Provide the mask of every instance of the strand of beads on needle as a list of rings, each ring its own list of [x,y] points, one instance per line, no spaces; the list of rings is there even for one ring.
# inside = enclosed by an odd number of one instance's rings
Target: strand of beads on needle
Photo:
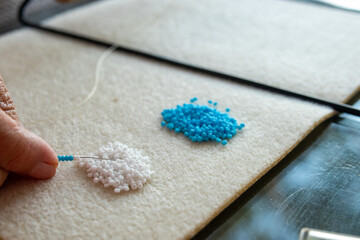
[[[193,103],[199,100],[195,97],[190,100],[190,104],[179,105],[175,108],[171,109],[164,109],[162,112],[163,120],[160,125],[178,133],[182,133],[192,141],[194,142],[215,141],[223,145],[227,144],[229,139],[233,138],[237,132],[241,130],[245,127],[245,123],[238,124],[237,121],[229,116],[230,109],[226,108],[226,113],[221,112],[215,107],[219,104],[210,100],[208,101],[208,105],[201,105]]]
[[[87,156],[72,155],[58,156],[59,161],[76,161],[79,167],[85,167],[87,170],[87,176],[95,183],[102,183],[106,187],[113,187],[115,193],[119,193],[122,191],[128,191],[131,189],[141,189],[150,178],[153,173],[151,170],[150,160],[147,156],[143,156],[139,150],[127,147],[127,146],[119,142],[114,142],[102,147],[96,152]]]

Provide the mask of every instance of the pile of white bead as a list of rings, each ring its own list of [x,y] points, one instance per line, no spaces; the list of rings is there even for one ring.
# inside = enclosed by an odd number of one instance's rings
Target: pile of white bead
[[[150,179],[152,173],[149,159],[147,156],[143,156],[139,150],[130,148],[119,142],[114,142],[102,147],[96,152],[90,155],[91,158],[81,158],[78,156],[74,156],[74,160],[78,160],[79,164],[79,167],[86,167],[89,178],[93,178],[93,183],[102,183],[106,187],[113,187],[115,193],[119,193],[122,191],[129,191],[130,189],[138,189],[142,188],[146,181]]]

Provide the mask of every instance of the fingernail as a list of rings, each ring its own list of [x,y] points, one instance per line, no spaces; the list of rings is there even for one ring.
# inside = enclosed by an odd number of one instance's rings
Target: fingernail
[[[54,176],[56,171],[56,167],[53,165],[42,162],[40,162],[35,165],[35,167],[30,171],[29,176],[36,178],[43,179],[45,179],[50,178]]]

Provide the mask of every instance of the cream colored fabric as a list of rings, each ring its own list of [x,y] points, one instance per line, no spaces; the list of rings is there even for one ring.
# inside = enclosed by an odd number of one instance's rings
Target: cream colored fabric
[[[359,76],[360,48],[358,43],[360,24],[360,15],[314,5],[282,0],[218,0],[182,1],[164,0],[142,1],[124,0],[119,2],[115,0],[93,5],[86,9],[70,12],[50,21],[48,25],[70,30],[100,39],[118,43],[193,63],[291,90],[297,91],[335,101],[344,101],[360,84]],[[336,88],[337,94],[333,94]]]
[[[25,126],[41,136],[60,154],[86,154],[110,141],[119,141],[138,149],[150,157],[155,174],[142,190],[118,195],[89,181],[84,171],[77,168],[73,162],[61,162],[55,177],[48,181],[38,181],[12,176],[0,190],[0,236],[6,239],[100,239],[181,239],[191,237],[282,158],[317,125],[332,113],[328,108],[179,69],[119,53],[112,54],[103,65],[100,84],[95,94],[86,104],[72,111],[72,107],[86,97],[92,87],[97,59],[105,50],[89,44],[38,32],[30,29],[25,29],[0,37],[0,70],[15,101],[20,118]],[[276,85],[308,92],[337,101],[346,100],[359,86],[357,61],[360,45],[346,46],[359,37],[360,18],[356,15],[282,1],[250,1],[222,1],[193,1],[169,4],[158,1],[120,1],[102,2],[50,20],[53,25],[70,27],[94,35],[117,39],[130,45],[210,66]],[[194,144],[184,137],[160,127],[162,109],[182,104],[195,96],[204,102],[210,99],[218,101],[220,109],[231,108],[231,116],[246,124],[246,128],[225,146],[213,143]],[[340,36],[328,37],[322,45],[314,40],[326,36],[325,30],[332,31],[333,27],[323,28],[322,19],[326,19],[336,26]],[[271,34],[279,28],[296,35],[296,43]],[[264,30],[271,39],[263,38]],[[302,53],[307,48],[311,56]],[[352,52],[339,51],[352,48]]]

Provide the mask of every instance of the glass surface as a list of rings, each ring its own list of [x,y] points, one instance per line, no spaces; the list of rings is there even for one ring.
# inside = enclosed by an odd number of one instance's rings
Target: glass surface
[[[246,197],[249,201],[238,201],[233,203],[242,207],[230,206],[235,213],[228,213],[213,221],[221,221],[221,218],[226,218],[225,223],[214,232],[207,239],[291,239],[298,239],[301,228],[306,227],[347,234],[360,235],[360,123],[354,119],[346,119],[339,117],[328,125],[315,138],[310,145],[295,151],[302,152],[283,161],[291,162],[278,173],[270,173],[267,183],[261,183],[249,190],[254,196]],[[203,229],[202,236],[207,235]]]

